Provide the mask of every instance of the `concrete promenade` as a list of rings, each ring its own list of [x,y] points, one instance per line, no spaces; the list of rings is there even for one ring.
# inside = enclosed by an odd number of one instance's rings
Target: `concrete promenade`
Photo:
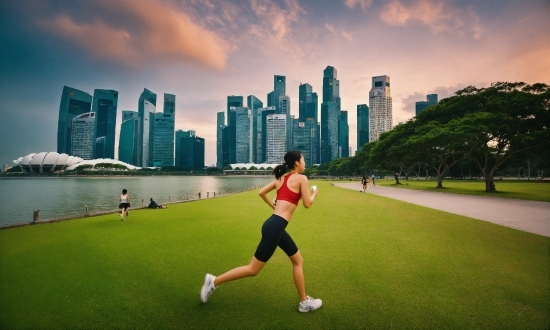
[[[550,203],[546,202],[489,197],[465,195],[437,192],[431,192],[411,189],[387,187],[377,185],[374,189],[370,184],[366,193],[378,195],[447,212],[465,216],[544,236],[550,237]],[[362,192],[362,185],[358,183],[333,183],[336,186]]]

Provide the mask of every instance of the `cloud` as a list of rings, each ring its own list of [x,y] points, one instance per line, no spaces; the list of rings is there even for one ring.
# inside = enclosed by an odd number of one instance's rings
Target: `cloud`
[[[351,42],[353,41],[353,37],[351,33],[352,32],[347,31],[340,27],[338,27],[338,28],[331,24],[327,23],[324,24],[325,28],[334,35],[338,35]]]
[[[345,6],[349,8],[349,9],[353,9],[357,6],[360,6],[365,13],[366,13],[368,8],[372,5],[372,0],[345,0]]]
[[[65,13],[52,18],[37,19],[37,26],[77,45],[97,58],[111,60],[124,64],[137,65],[147,63],[151,63],[156,60],[176,62],[189,61],[208,67],[219,69],[225,68],[229,50],[227,43],[214,32],[208,30],[192,20],[188,14],[173,7],[167,3],[157,0],[153,1],[137,0],[120,0],[116,1],[101,0],[92,2],[93,6],[97,9],[97,17],[89,17],[90,22],[83,22],[78,18]],[[101,11],[107,12],[111,15],[100,16]]]
[[[251,27],[254,32],[258,35],[269,39],[280,44],[282,42],[288,37],[292,29],[292,24],[298,21],[299,17],[306,12],[305,11],[296,0],[285,0],[286,8],[282,8],[276,3],[269,0],[251,0],[251,8],[259,19],[262,24],[256,24]]]
[[[385,22],[391,25],[400,26],[405,26],[411,23],[419,23],[428,27],[435,33],[449,33],[461,36],[465,34],[466,25],[472,26],[468,30],[476,40],[481,39],[484,29],[480,22],[480,20],[471,7],[464,9],[458,9],[452,8],[444,2],[440,0],[418,0],[409,5],[406,4],[400,0],[392,0],[383,7],[380,13],[380,18]]]

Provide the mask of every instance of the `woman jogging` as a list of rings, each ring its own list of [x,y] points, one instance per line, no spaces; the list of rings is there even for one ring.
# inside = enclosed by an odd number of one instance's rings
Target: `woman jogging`
[[[366,192],[367,187],[368,183],[367,177],[365,176],[363,176],[362,180],[363,192]]]
[[[295,243],[285,229],[302,197],[304,208],[310,208],[318,192],[314,185],[310,196],[307,177],[301,174],[305,168],[304,158],[299,151],[289,151],[284,157],[284,164],[277,166],[273,171],[275,179],[260,190],[259,195],[274,211],[272,216],[265,221],[262,227],[262,238],[252,259],[248,265],[238,267],[218,276],[206,274],[201,291],[201,300],[204,304],[215,289],[223,283],[243,278],[257,275],[271,257],[278,246],[288,255],[292,264],[294,281],[300,300],[298,311],[307,312],[319,309],[323,302],[319,299],[314,299],[306,295],[303,268],[303,259]],[[266,194],[275,189],[277,193],[276,199],[271,203]]]
[[[128,195],[127,194],[127,190],[123,188],[122,193],[119,198],[119,207],[121,210],[120,217],[121,215],[121,220],[124,221],[124,216],[125,214],[128,215],[128,209],[130,206],[130,199]]]

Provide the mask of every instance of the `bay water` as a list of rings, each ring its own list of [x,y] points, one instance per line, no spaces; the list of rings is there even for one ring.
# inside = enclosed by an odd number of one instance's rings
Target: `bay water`
[[[139,207],[148,205],[150,197],[160,204],[191,199],[197,199],[199,191],[202,198],[209,197],[242,191],[253,187],[267,184],[274,177],[268,176],[152,176],[145,177],[137,176],[135,177],[43,177],[8,179],[0,179],[0,226],[28,222],[33,220],[33,211],[40,210],[40,220],[82,215],[88,205],[88,213],[94,213],[117,209],[122,189],[127,189],[131,202],[132,207]]]

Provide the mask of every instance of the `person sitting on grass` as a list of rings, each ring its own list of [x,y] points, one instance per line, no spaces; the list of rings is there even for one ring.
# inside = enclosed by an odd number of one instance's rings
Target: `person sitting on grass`
[[[167,207],[160,204],[157,204],[151,197],[150,199],[150,205],[149,203],[148,208],[152,208],[156,209],[157,208],[166,209]]]

